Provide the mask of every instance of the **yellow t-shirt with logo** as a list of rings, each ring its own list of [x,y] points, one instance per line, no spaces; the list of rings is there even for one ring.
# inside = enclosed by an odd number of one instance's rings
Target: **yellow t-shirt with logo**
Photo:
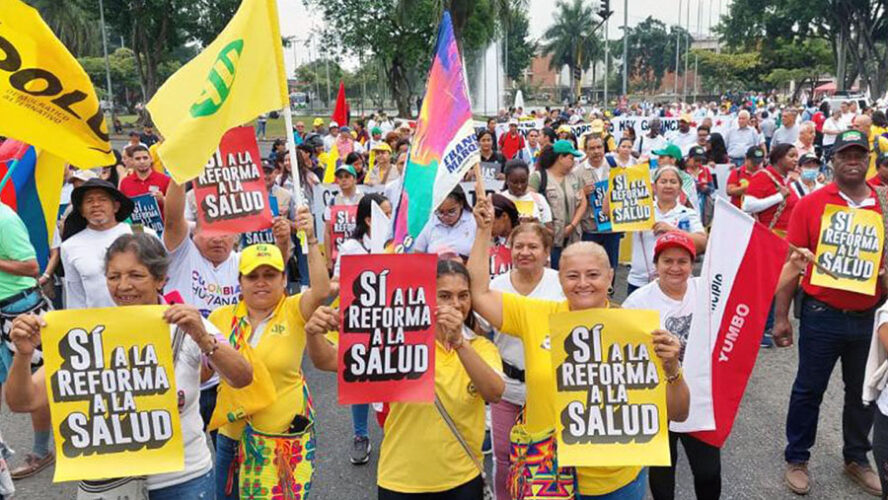
[[[481,473],[468,456],[433,404],[405,403],[391,403],[389,413],[386,419],[378,469],[378,486],[401,493],[425,493],[445,491],[469,482]],[[485,402],[474,387],[456,352],[446,350],[436,340],[435,357],[435,391],[463,437],[483,464],[481,449],[485,431]],[[481,358],[497,372],[502,372],[502,362],[496,346],[484,337],[474,337],[470,342],[471,346]]]
[[[252,425],[259,430],[274,433],[286,431],[295,415],[305,413],[305,402],[303,392],[303,378],[301,367],[306,341],[304,328],[305,322],[299,307],[301,294],[283,298],[268,319],[257,344],[253,345],[256,358],[264,362],[269,372],[277,394],[276,402],[249,417]],[[212,312],[208,319],[227,337],[232,330],[232,318],[240,318],[247,314],[246,305],[241,301],[234,305],[224,306]],[[244,421],[223,425],[218,432],[230,438],[239,441],[245,425]],[[243,334],[250,341],[252,334],[252,328],[248,323]]]
[[[556,388],[554,369],[552,365],[549,330],[549,318],[551,314],[569,311],[567,300],[560,302],[530,298],[510,293],[504,293],[502,306],[503,314],[502,332],[519,338],[523,341],[525,356],[526,402],[525,411],[526,425],[529,432],[554,431],[556,414],[554,403]],[[581,467],[577,469],[579,492],[584,495],[600,495],[613,492],[626,485],[636,478],[642,468],[637,466],[623,466],[621,467]]]

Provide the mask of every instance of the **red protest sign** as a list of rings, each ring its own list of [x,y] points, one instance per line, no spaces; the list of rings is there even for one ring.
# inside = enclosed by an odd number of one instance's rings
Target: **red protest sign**
[[[489,266],[491,278],[495,277],[510,271],[512,266],[511,252],[508,246],[500,244],[489,247]]]
[[[194,185],[198,216],[202,231],[218,234],[235,234],[266,229],[272,226],[272,214],[268,202],[268,196],[261,165],[261,157],[253,129],[249,127],[238,127],[228,130],[222,138],[218,149],[209,160],[202,174],[194,180]]]
[[[377,254],[379,255],[343,256],[341,263],[341,283],[352,285],[341,287],[338,386],[338,399],[340,404],[358,404],[374,402],[420,402],[431,403],[434,399],[435,327],[434,312],[436,308],[436,256],[429,254]]]
[[[332,242],[331,247],[332,255],[332,259],[335,263],[337,257],[339,248],[343,242],[351,236],[355,229],[356,225],[356,219],[357,205],[335,205],[330,208],[330,219],[328,222],[331,226],[331,236]]]

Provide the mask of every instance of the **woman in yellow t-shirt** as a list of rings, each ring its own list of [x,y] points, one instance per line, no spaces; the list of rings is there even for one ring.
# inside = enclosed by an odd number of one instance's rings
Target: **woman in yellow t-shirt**
[[[485,197],[476,202],[475,213],[478,229],[468,266],[471,276],[473,308],[498,331],[521,338],[525,347],[525,365],[526,397],[525,414],[527,431],[532,435],[555,430],[554,390],[555,383],[550,351],[549,318],[552,313],[609,307],[607,292],[613,275],[606,252],[600,245],[589,242],[574,243],[566,248],[561,257],[559,277],[566,300],[558,302],[531,298],[490,289],[487,259],[493,213],[489,200]],[[643,499],[646,491],[646,470],[636,466],[577,468],[578,500],[601,498]],[[679,359],[680,341],[667,331],[658,329],[652,332],[656,355],[661,359],[668,383],[666,390],[668,419],[674,421],[682,421],[687,418],[689,406],[689,390],[681,375]]]
[[[505,388],[500,355],[492,342],[473,333],[475,318],[473,313],[468,270],[461,263],[453,261],[439,261],[437,269],[437,316],[434,361],[435,393],[479,462],[484,463],[481,449],[485,431],[485,402],[498,403]],[[484,497],[481,472],[466,452],[433,404],[409,403],[392,403],[385,424],[377,475],[379,500],[396,500],[438,498],[452,500],[480,500]],[[325,338],[326,332],[339,329],[339,313],[328,307],[320,307],[305,325],[310,356],[315,367],[330,371],[337,371],[337,351]]]
[[[284,433],[295,417],[306,413],[301,367],[306,341],[304,327],[305,321],[330,294],[330,283],[324,259],[318,248],[318,239],[314,236],[312,216],[307,207],[301,207],[297,214],[297,229],[305,231],[309,249],[308,260],[312,287],[300,294],[288,297],[285,293],[286,277],[283,256],[275,245],[260,244],[249,246],[241,252],[239,267],[239,281],[243,298],[236,304],[222,307],[212,312],[208,320],[230,338],[243,338],[253,349],[255,358],[262,361],[269,371],[277,396],[273,404],[247,417],[254,428],[269,433]],[[216,490],[218,499],[239,499],[238,465],[235,457],[246,421],[240,420],[220,427],[216,448]]]

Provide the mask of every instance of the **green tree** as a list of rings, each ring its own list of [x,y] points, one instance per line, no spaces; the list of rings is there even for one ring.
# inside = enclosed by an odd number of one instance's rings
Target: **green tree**
[[[527,16],[526,10],[519,8],[512,11],[509,21],[509,25],[503,28],[506,32],[506,44],[508,57],[505,63],[507,76],[514,81],[520,80],[524,70],[530,66],[536,49],[536,43],[529,38],[529,20]]]
[[[303,0],[307,7],[320,11],[329,28],[322,50],[329,56],[348,54],[359,57],[367,64],[374,62],[382,66],[385,80],[398,107],[399,115],[408,117],[414,90],[427,74],[438,24],[444,8],[451,9],[455,34],[464,51],[471,51],[485,45],[492,39],[495,29],[495,18],[490,0],[366,0],[356,9],[353,0]]]
[[[584,5],[583,0],[559,0],[556,5],[557,10],[554,24],[545,31],[543,38],[542,52],[552,56],[550,62],[550,69],[559,70],[562,66],[567,65],[571,74],[571,90],[579,91],[579,81],[582,71],[588,69],[594,61],[599,60],[603,55],[603,43],[598,39],[595,29],[597,21],[591,6]]]
[[[703,85],[721,91],[737,88],[744,90],[755,87],[756,79],[760,69],[760,64],[759,54],[755,52],[732,53],[726,52],[717,53],[705,50],[694,50],[691,55],[697,57],[699,65],[698,70],[703,80]]]
[[[29,3],[39,11],[42,18],[62,42],[75,57],[80,56],[97,55],[101,48],[101,36],[99,30],[99,19],[97,5],[94,13],[90,8],[86,8],[83,0],[30,0]]]
[[[675,67],[676,39],[680,38],[683,48],[688,39],[686,30],[678,26],[667,27],[663,22],[650,16],[634,27],[628,30],[629,39],[628,50],[628,74],[630,79],[635,81],[642,91],[650,93],[656,92],[660,87],[665,73]],[[622,47],[623,43],[622,39],[616,43],[616,47]]]

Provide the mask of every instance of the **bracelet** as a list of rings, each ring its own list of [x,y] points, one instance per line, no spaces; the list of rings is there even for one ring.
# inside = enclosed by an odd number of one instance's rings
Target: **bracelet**
[[[672,384],[678,381],[682,376],[682,370],[680,367],[676,374],[669,376],[667,374],[666,382],[671,385]]]
[[[209,358],[213,356],[219,347],[218,340],[213,336],[209,336],[212,341],[212,346],[206,350],[202,350],[202,354]]]

